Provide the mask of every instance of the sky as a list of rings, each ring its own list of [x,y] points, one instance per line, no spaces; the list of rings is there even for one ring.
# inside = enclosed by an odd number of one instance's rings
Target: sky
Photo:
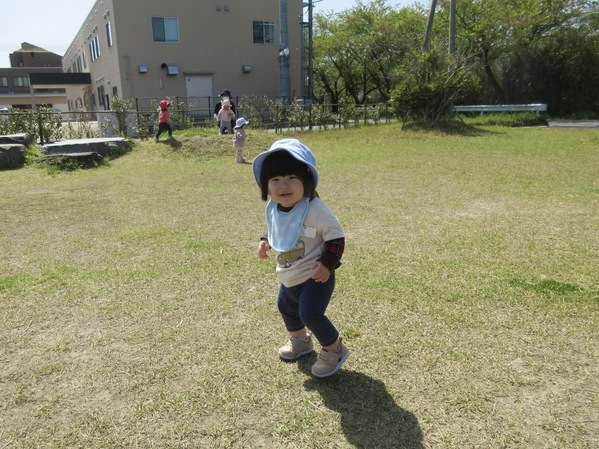
[[[24,41],[62,56],[66,51],[73,40],[94,4],[96,0],[0,0],[0,7],[2,11],[3,23],[0,27],[0,67],[10,67],[9,54],[20,48]],[[331,11],[339,12],[352,8],[357,4],[357,0],[314,0],[314,13]],[[412,4],[416,0],[387,0],[387,4],[391,6],[406,6]],[[363,3],[368,4],[370,0],[363,0]]]

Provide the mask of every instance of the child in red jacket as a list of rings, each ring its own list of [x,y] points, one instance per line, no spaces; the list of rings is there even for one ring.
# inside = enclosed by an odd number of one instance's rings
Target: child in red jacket
[[[163,132],[168,131],[169,136],[169,140],[173,138],[172,131],[172,127],[170,121],[170,113],[168,109],[171,103],[166,100],[162,100],[159,104],[160,107],[159,112],[159,118],[158,120],[159,124],[158,131],[155,137],[155,142],[159,142],[159,137]]]

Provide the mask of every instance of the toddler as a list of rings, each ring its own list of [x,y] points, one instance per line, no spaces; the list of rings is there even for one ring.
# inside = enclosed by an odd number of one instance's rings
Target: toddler
[[[315,158],[310,149],[295,139],[283,139],[274,143],[270,149],[258,155],[253,162],[253,175],[261,191],[262,200],[266,201],[266,219],[269,233],[261,239],[258,248],[259,258],[266,259],[271,248],[276,252],[276,269],[280,283],[277,305],[289,335],[289,342],[279,349],[279,356],[286,360],[293,360],[313,351],[312,335],[317,339],[322,348],[312,369],[312,375],[319,377],[327,377],[337,372],[350,354],[336,328],[325,314],[335,286],[335,270],[339,267],[345,244],[344,232],[336,216],[319,198],[316,189],[319,180]]]
[[[236,120],[236,125],[234,129],[233,145],[234,147],[236,157],[235,161],[238,163],[245,163],[246,161],[243,156],[243,152],[245,144],[245,140],[247,139],[247,135],[245,131],[245,127],[250,123],[244,118],[240,118]]]
[[[231,104],[229,100],[224,100],[222,103],[222,107],[218,114],[217,119],[220,124],[220,129],[219,134],[224,134],[224,130],[226,129],[230,135],[232,132],[231,121],[234,120],[235,116],[234,112],[231,109]]]
[[[155,142],[159,142],[159,137],[163,132],[167,131],[169,135],[169,139],[172,140],[173,138],[172,131],[173,133],[172,127],[170,121],[170,113],[168,109],[171,103],[167,100],[162,100],[159,104],[159,118],[158,120],[159,124],[158,131],[155,137]]]

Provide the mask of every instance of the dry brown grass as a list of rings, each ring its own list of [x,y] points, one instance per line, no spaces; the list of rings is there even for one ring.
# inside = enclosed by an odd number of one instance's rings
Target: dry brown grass
[[[315,151],[321,175],[320,195],[339,216],[347,233],[348,244],[330,313],[353,353],[341,373],[319,381],[308,375],[313,356],[294,364],[279,362],[275,351],[286,337],[274,303],[277,286],[272,263],[257,260],[256,241],[263,230],[263,206],[251,175],[251,166],[235,164],[228,138],[179,136],[180,145],[141,143],[130,153],[99,169],[52,174],[33,167],[0,173],[0,448],[535,448],[591,449],[599,446],[599,327],[599,243],[597,237],[599,201],[599,133],[582,130],[485,128],[465,136],[416,131],[400,132],[396,125],[306,134],[300,137]],[[269,133],[249,130],[252,156],[277,138]]]

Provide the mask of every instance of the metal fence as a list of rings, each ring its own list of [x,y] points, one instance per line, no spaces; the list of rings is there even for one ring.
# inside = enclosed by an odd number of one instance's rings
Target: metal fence
[[[0,134],[29,133],[41,144],[52,141],[86,138],[123,136],[135,138],[145,138],[155,133],[158,117],[158,98],[135,98],[134,103],[135,109],[124,111],[98,111],[94,112],[76,111],[67,112],[10,110],[0,116]],[[286,129],[298,130],[339,128],[351,126],[367,125],[394,120],[399,118],[388,103],[359,105],[347,104],[314,104],[300,100],[288,105],[278,98],[264,97],[236,97],[232,100],[236,106],[236,118],[243,117],[251,123],[252,127],[260,129],[269,129],[279,132]],[[218,127],[214,114],[215,98],[192,99],[176,97],[171,99],[172,105],[170,110],[175,129],[185,129],[195,127]]]

